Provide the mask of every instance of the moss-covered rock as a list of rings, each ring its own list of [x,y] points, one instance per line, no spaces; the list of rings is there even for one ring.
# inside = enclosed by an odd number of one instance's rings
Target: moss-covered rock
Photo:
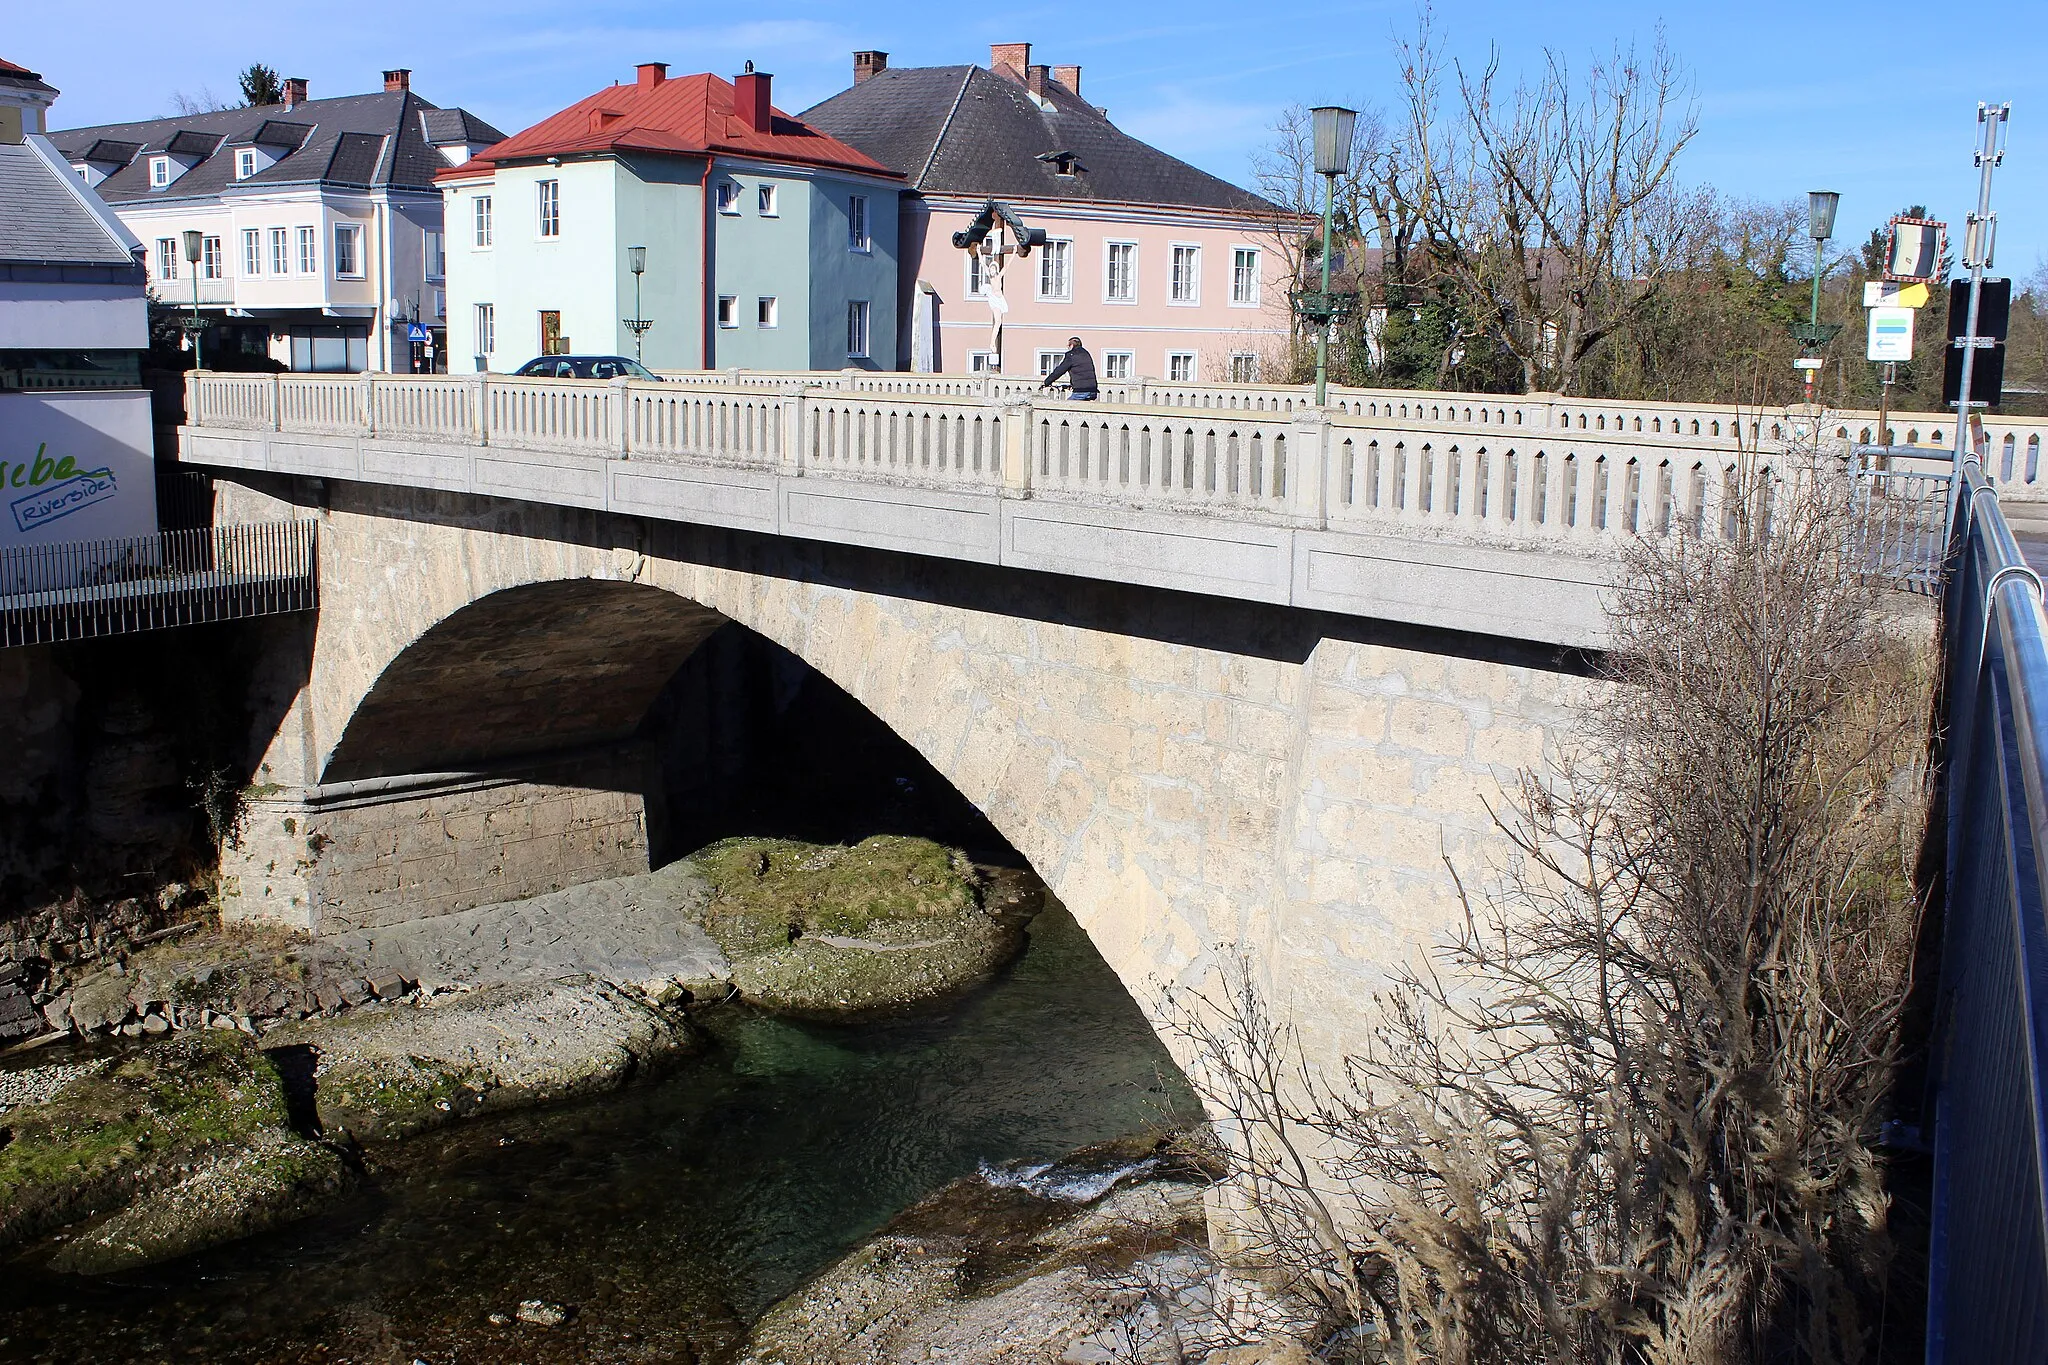
[[[963,854],[917,837],[875,836],[849,848],[773,839],[733,839],[709,846],[692,859],[716,889],[704,925],[732,961],[732,982],[743,999],[774,1012],[812,1018],[844,1018],[894,1009],[953,994],[988,977],[1022,945],[1021,923],[991,915],[983,908],[980,879]]]
[[[281,1154],[315,1146],[292,1132],[282,1075],[252,1040],[237,1032],[209,1031],[153,1044],[73,1080],[46,1103],[23,1106],[7,1113],[0,1155],[0,1246],[14,1245],[69,1223],[125,1210],[171,1188],[225,1156],[260,1148]],[[215,1219],[209,1235],[203,1219],[188,1219],[192,1229],[177,1239],[181,1251],[239,1235],[244,1223],[229,1215]]]

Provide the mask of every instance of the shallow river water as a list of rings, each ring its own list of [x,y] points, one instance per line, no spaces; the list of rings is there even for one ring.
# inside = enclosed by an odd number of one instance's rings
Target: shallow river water
[[[1032,923],[1028,950],[998,981],[940,1014],[846,1028],[792,1024],[734,1010],[709,1019],[718,1046],[662,1081],[596,1100],[474,1124],[409,1143],[366,1193],[331,1214],[167,1267],[100,1280],[0,1271],[0,1360],[294,1362],[722,1361],[733,1352],[753,1317],[912,1202],[985,1161],[1046,1160],[1086,1144],[1191,1120],[1197,1107],[1128,995],[1066,912],[1054,905]],[[489,1321],[533,1297],[572,1306],[570,1322],[554,1329]]]

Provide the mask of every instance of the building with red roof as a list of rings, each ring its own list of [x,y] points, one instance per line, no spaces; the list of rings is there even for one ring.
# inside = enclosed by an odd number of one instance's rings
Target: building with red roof
[[[665,63],[645,63],[632,83],[609,86],[439,174],[450,226],[448,269],[451,354],[479,369],[509,369],[543,353],[634,354],[658,368],[823,368],[892,366],[896,352],[898,206],[904,179],[863,152],[773,108],[770,74],[748,70],[730,81],[704,73],[670,79]]]

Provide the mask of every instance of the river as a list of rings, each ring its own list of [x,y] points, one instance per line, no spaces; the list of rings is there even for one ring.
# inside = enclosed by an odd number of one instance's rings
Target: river
[[[850,1027],[801,1025],[730,1007],[702,1016],[716,1046],[664,1079],[604,1098],[462,1126],[382,1154],[379,1174],[365,1194],[317,1219],[160,1268],[97,1280],[11,1270],[0,1281],[0,1360],[64,1362],[555,1362],[659,1361],[714,1365],[730,1356],[760,1312],[920,1197],[989,1161],[1046,1160],[1091,1143],[1193,1121],[1199,1108],[1129,996],[1064,908],[1052,905],[1031,923],[1027,950],[993,983],[940,1013]],[[569,1322],[553,1328],[490,1321],[535,1298],[571,1306]]]

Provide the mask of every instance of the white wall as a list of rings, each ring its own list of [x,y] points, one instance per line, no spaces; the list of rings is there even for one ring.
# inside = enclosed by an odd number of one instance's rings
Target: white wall
[[[148,343],[146,301],[134,285],[13,282],[0,281],[0,349],[86,350],[91,349],[145,349]]]
[[[149,394],[139,390],[118,391],[0,394],[0,518],[0,550],[148,534],[157,528]],[[0,593],[36,585],[0,583]]]

